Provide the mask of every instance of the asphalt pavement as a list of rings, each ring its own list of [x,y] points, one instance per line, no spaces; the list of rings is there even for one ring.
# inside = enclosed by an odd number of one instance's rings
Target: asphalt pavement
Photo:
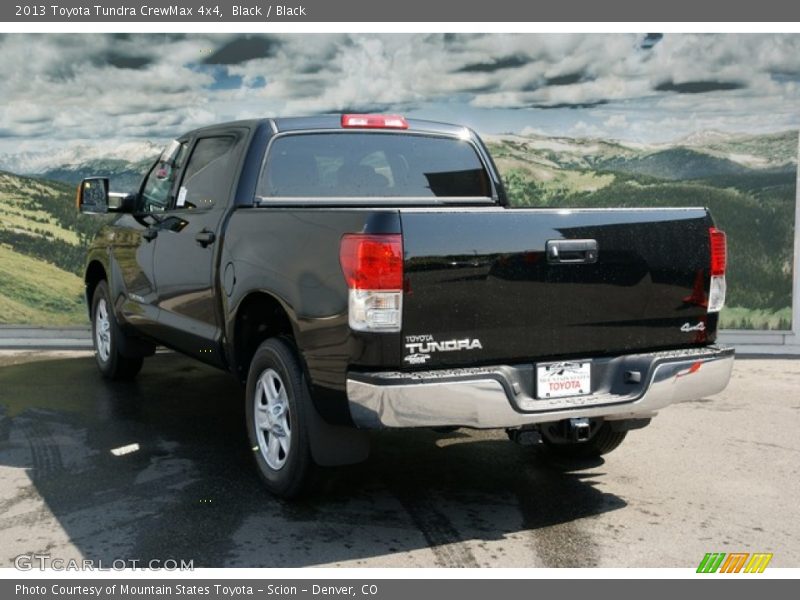
[[[0,352],[0,566],[10,566],[20,553],[45,552],[60,559],[127,560],[193,560],[196,567],[397,566],[430,567],[695,567],[707,552],[773,552],[771,567],[800,567],[800,359],[738,359],[729,389],[714,397],[668,407],[645,429],[631,432],[621,447],[603,459],[581,464],[551,462],[539,451],[510,443],[503,431],[392,431],[373,434],[371,457],[365,464],[323,472],[314,494],[294,504],[276,500],[261,489],[243,429],[243,392],[228,375],[169,352],[148,359],[136,383],[111,383],[101,380],[89,352]]]

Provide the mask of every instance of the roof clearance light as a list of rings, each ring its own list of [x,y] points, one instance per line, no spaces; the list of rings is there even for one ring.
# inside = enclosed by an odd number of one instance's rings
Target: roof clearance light
[[[346,114],[341,116],[341,125],[345,128],[377,128],[400,129],[408,129],[409,125],[404,117],[397,115],[352,114]]]

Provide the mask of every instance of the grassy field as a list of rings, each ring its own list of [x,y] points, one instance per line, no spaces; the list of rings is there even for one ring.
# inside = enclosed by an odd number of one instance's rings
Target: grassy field
[[[77,234],[60,226],[56,220],[45,211],[27,209],[20,199],[6,196],[0,193],[0,228],[13,231],[37,238],[51,238],[63,241],[72,245],[77,245],[79,241]]]
[[[97,225],[80,221],[74,207],[74,190],[72,186],[4,173],[0,173],[0,324],[28,324],[48,326],[84,325],[88,322],[83,300],[83,282],[79,274],[83,259],[85,244],[91,229]]]
[[[17,252],[5,245],[0,245],[0,322],[8,324],[30,324],[56,326],[88,324],[83,296],[83,283],[81,278],[52,265]]]
[[[728,307],[723,309],[720,316],[720,329],[767,330],[786,331],[791,329],[791,307],[785,307],[774,311],[737,307]]]

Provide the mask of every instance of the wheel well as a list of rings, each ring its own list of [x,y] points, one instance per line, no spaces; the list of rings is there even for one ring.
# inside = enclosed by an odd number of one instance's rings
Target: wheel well
[[[258,347],[263,341],[271,337],[284,336],[294,339],[290,318],[279,301],[267,293],[260,292],[252,294],[243,300],[237,312],[234,329],[234,354],[236,373],[241,380],[246,380],[250,362]]]
[[[107,280],[107,276],[104,268],[100,262],[96,261],[92,261],[87,268],[85,276],[85,291],[88,310],[91,312],[91,305],[95,289],[100,281]]]

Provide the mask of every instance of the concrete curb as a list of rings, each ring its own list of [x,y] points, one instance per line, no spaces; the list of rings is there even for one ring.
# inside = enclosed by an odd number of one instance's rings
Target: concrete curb
[[[83,350],[92,348],[91,331],[89,327],[73,327],[55,328],[0,325],[0,349],[13,350],[25,349],[29,350],[46,349]]]
[[[91,330],[89,326],[56,328],[6,325],[0,325],[0,350],[43,350],[52,349],[79,350],[92,349]],[[743,355],[764,355],[797,356],[800,352],[800,345],[787,343],[781,338],[781,344],[764,344],[766,338],[770,341],[778,336],[794,335],[787,332],[760,332],[721,330],[718,338],[721,343],[732,345]]]

